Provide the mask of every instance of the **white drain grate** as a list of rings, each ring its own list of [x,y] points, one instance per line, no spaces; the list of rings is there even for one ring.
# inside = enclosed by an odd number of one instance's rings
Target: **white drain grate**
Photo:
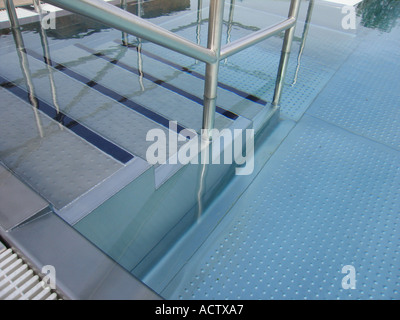
[[[14,253],[12,249],[7,249],[2,252],[1,248],[3,247],[0,241],[0,300],[57,300],[59,299],[58,295],[51,290],[16,253]]]

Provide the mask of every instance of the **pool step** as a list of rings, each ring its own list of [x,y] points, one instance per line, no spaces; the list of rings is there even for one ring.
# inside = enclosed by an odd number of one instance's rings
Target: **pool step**
[[[175,61],[156,54],[152,51],[145,50],[146,44],[141,45],[137,44],[129,44],[125,53],[120,59],[121,62],[129,65],[134,65],[141,66],[145,72],[155,76],[162,81],[181,89],[188,95],[194,96],[198,99],[202,99],[204,90],[204,72],[198,72],[185,65],[181,65]],[[217,105],[222,108],[249,119],[254,119],[256,114],[262,110],[268,103],[268,102],[253,95],[247,92],[239,90],[220,81],[219,85]],[[115,41],[96,46],[95,50],[106,55],[111,55],[116,56],[116,54],[125,48],[118,39]]]
[[[122,46],[116,40],[99,45],[95,43],[86,44],[85,41],[80,41],[67,49],[52,50],[52,58],[63,65],[110,90],[116,95],[126,97],[168,119],[175,120],[184,127],[200,132],[202,124],[204,80],[204,75],[200,73],[144,50],[138,51],[134,45]],[[220,130],[228,127],[240,117],[253,121],[255,131],[259,131],[271,116],[269,103],[251,94],[221,82],[219,86],[215,127]]]
[[[79,144],[54,142],[56,152],[49,148],[35,156],[40,168],[40,177],[34,176],[34,169],[20,172],[20,167],[16,164],[14,172],[52,204],[56,213],[129,271],[138,276],[145,275],[154,264],[198,219],[202,212],[197,205],[201,185],[206,185],[206,191],[201,196],[204,207],[212,198],[217,187],[232,174],[230,165],[213,166],[203,178],[201,166],[151,166],[145,161],[147,148],[152,142],[146,142],[146,133],[152,129],[162,130],[167,137],[170,132],[167,123],[171,120],[177,120],[179,127],[200,130],[203,109],[202,100],[204,81],[199,73],[190,72],[180,65],[181,70],[157,56],[142,55],[145,76],[137,73],[139,55],[134,47],[123,47],[114,42],[115,34],[105,45],[93,46],[86,43],[87,39],[76,40],[77,45],[69,45],[58,51],[56,46],[50,49],[51,60],[45,61],[40,49],[27,46],[26,57],[33,84],[35,97],[39,104],[39,116],[54,129],[54,135],[67,135],[78,139],[82,145],[82,150],[78,148]],[[235,129],[261,128],[263,123],[269,121],[272,127],[278,116],[278,111],[270,108],[253,96],[221,83],[216,127]],[[22,71],[18,67],[21,61],[16,53],[7,51],[1,56],[10,63],[0,66],[0,74],[5,80],[3,90],[9,95],[14,94],[8,89],[16,87],[25,94],[18,97],[9,105],[21,104],[25,111],[37,111],[29,105],[28,92]],[[54,109],[72,124],[78,123],[100,137],[132,155],[133,159],[123,163],[70,129]],[[87,154],[87,149],[94,150],[93,159],[85,161],[92,168],[80,167],[79,158]],[[96,152],[112,164],[104,170],[97,166]],[[30,120],[31,131],[35,130],[35,112]],[[54,186],[43,188],[48,179]],[[33,160],[29,159],[22,164],[26,166]],[[57,170],[53,170],[52,163],[57,163]],[[52,111],[47,113],[44,106]]]
[[[2,102],[0,112],[3,123],[0,129],[1,135],[0,150],[1,160],[6,166],[47,200],[56,208],[60,209],[123,167],[121,163],[98,149],[68,129],[62,126],[42,113],[34,109],[31,105],[17,97],[6,89],[0,86],[0,94]]]
[[[10,100],[2,109],[5,119],[9,119],[3,128],[5,137],[14,136],[17,142],[8,138],[3,141],[5,145],[1,156],[5,163],[19,177],[52,204],[56,213],[127,269],[138,275],[145,273],[159,258],[197,219],[198,188],[202,182],[209,187],[203,196],[204,204],[212,197],[212,191],[229,171],[230,165],[215,166],[204,180],[198,181],[202,169],[200,165],[186,166],[177,165],[152,167],[144,160],[146,152],[146,133],[151,129],[162,129],[167,137],[170,130],[121,103],[97,89],[104,84],[85,83],[86,79],[94,80],[81,74],[78,68],[56,64],[52,66],[45,64],[36,53],[27,48],[27,58],[34,88],[35,101],[39,103],[39,111],[30,105],[22,71],[18,68],[20,60],[15,52],[2,55],[10,63],[0,66],[0,71],[3,78],[0,94]],[[131,154],[135,157],[127,163],[121,163],[75,133],[54,113],[46,112],[45,106],[54,112],[58,107],[60,112],[71,120],[71,124],[78,123]],[[220,114],[228,123],[230,128],[245,129],[252,127],[252,122],[240,116],[234,121]],[[56,95],[51,90],[51,78],[54,82]],[[23,130],[14,124],[27,123]],[[88,53],[76,47],[74,53]],[[170,94],[170,90],[161,87],[164,92]],[[38,127],[35,115],[41,121]],[[277,113],[271,113],[270,117],[275,116],[276,121]],[[113,68],[121,68],[107,62]],[[202,107],[197,103],[196,107],[201,111]],[[32,136],[35,144],[29,143]],[[133,73],[125,72],[130,78]],[[14,151],[14,146],[22,146]],[[94,57],[97,62],[100,57]]]
[[[99,133],[90,128],[87,122],[78,117],[73,119],[70,112],[71,121],[64,123],[67,116],[54,120],[41,110],[51,107],[44,100],[51,101],[52,97],[43,63],[30,58],[32,71],[44,74],[33,78],[37,96],[39,91],[41,98],[34,97],[39,104],[39,110],[34,109],[27,100],[28,93],[24,89],[23,82],[18,86],[14,83],[1,81],[3,85],[0,89],[0,94],[4,103],[0,111],[3,119],[7,119],[1,129],[3,138],[0,144],[0,153],[3,163],[10,169],[23,181],[49,202],[58,213],[69,223],[74,224],[143,173],[152,168],[149,164],[136,155],[126,164],[101,150],[89,140],[82,136],[83,129],[89,130],[95,142],[101,141],[103,132]],[[76,83],[67,76],[55,72],[53,77],[65,86],[68,82],[77,88]],[[19,78],[18,68],[8,68],[0,66],[3,74],[7,74],[7,78]],[[112,148],[120,148],[117,144],[107,139]],[[126,120],[132,124],[136,123],[128,115]],[[79,109],[79,98],[72,107]],[[59,107],[65,107],[65,100],[61,100]],[[68,98],[71,98],[71,92],[65,87]],[[96,98],[96,93],[91,93],[89,88],[89,96]],[[137,121],[137,127],[147,119]],[[99,96],[96,101],[104,101]],[[123,110],[123,106],[115,106]],[[78,114],[73,112],[74,118]],[[152,184],[154,185],[154,172]],[[8,58],[13,59],[9,54]],[[63,87],[59,85],[57,89]]]
[[[35,52],[29,51],[32,55],[27,55],[29,67],[31,73],[36,96],[39,97],[47,103],[52,105],[55,98],[61,112],[91,129],[106,139],[121,147],[137,157],[145,158],[147,149],[150,144],[146,142],[146,133],[152,129],[162,129],[167,135],[168,129],[165,123],[169,119],[161,118],[163,125],[154,121],[124,105],[99,90],[94,90],[92,82],[87,85],[84,78],[77,74],[76,79],[50,66],[50,71],[54,80],[55,92],[53,96],[49,74],[49,69]],[[2,57],[10,62],[5,65],[0,65],[0,71],[7,79],[24,86],[22,71],[14,66],[19,66],[19,57],[15,54],[7,54]]]
[[[26,222],[31,219],[33,219],[50,211],[48,203],[45,200],[24,184],[9,171],[0,164],[0,228],[1,228],[7,231],[11,230]],[[4,248],[0,245],[0,251]]]
[[[176,121],[185,128],[189,128],[194,130],[200,132],[202,124],[202,119],[203,107],[201,102],[188,98],[177,86],[167,89],[162,81],[144,71],[146,74],[140,81],[140,76],[132,71],[130,65],[125,63],[122,65],[120,60],[128,49],[123,47],[115,56],[106,56],[110,59],[103,59],[92,53],[90,48],[82,45],[80,47],[74,46],[69,47],[68,50],[57,50],[52,53],[52,58],[54,62],[60,63],[72,70],[100,84],[121,96],[129,99],[165,118],[172,121]],[[216,128],[220,129],[228,127],[237,116],[233,114],[227,117],[217,113],[216,120]]]

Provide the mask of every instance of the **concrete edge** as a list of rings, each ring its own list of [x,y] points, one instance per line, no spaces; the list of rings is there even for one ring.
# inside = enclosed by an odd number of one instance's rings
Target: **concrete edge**
[[[51,212],[8,232],[0,227],[0,237],[17,253],[22,256],[36,273],[44,275],[41,271],[44,266],[49,265],[54,266],[56,273],[56,290],[62,298],[72,300],[161,300],[160,296],[112,260],[55,214]]]

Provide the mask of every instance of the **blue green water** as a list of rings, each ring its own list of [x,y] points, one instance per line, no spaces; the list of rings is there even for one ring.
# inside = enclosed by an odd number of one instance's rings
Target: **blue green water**
[[[324,1],[302,2],[281,104],[280,119],[274,131],[260,133],[257,142],[254,173],[246,177],[231,177],[229,167],[209,167],[205,188],[213,194],[203,203],[197,203],[202,167],[188,167],[178,172],[156,191],[154,168],[147,170],[95,210],[72,222],[75,228],[107,254],[167,299],[399,299],[399,227],[400,141],[399,130],[400,38],[398,1],[364,1],[356,7],[356,30],[343,30],[340,5]],[[60,19],[57,29],[46,31],[52,59],[66,67],[53,70],[58,103],[64,113],[138,158],[145,159],[145,133],[161,118],[180,121],[184,126],[201,128],[201,108],[194,100],[202,98],[203,81],[194,74],[204,75],[204,64],[130,36],[131,48],[121,47],[121,32],[82,18],[68,15]],[[1,161],[9,161],[23,177],[59,211],[125,166],[96,150],[65,147],[59,142],[65,130],[56,127],[56,123],[45,130],[47,140],[19,136],[23,147],[17,150],[0,149]],[[220,81],[226,86],[261,99],[268,105],[272,98],[283,36],[276,36],[221,63]],[[140,15],[196,43],[205,45],[207,34],[208,2],[204,1],[198,11],[198,1],[174,1],[165,6],[159,0],[145,2]],[[228,43],[283,19],[287,12],[289,1],[243,1],[226,1],[223,43]],[[249,122],[256,120],[264,106],[252,103],[230,90],[220,88],[218,104]],[[38,97],[56,109],[49,80],[50,72],[40,59],[29,56],[30,67]],[[22,25],[25,47],[41,55],[43,51],[38,23]],[[10,29],[2,29],[0,54],[17,65],[18,57]],[[52,153],[70,161],[64,162],[60,158],[51,175],[42,174],[48,162],[29,160],[46,145],[51,146],[43,153],[48,161]],[[24,87],[23,72],[10,63],[0,65],[0,75]],[[356,289],[346,290],[341,286],[342,266],[354,265],[357,282]],[[151,120],[121,106],[115,98],[143,105],[155,114]],[[167,90],[129,69],[135,68],[185,92],[192,100]],[[218,115],[217,126],[224,128],[236,122]],[[130,5],[128,10],[137,14],[137,5]],[[31,118],[29,128],[36,132]],[[14,132],[22,132],[23,128],[16,126]],[[53,187],[62,180],[62,188]],[[308,12],[312,20],[305,23]],[[107,56],[113,63],[100,58]],[[229,23],[229,13],[234,15]]]

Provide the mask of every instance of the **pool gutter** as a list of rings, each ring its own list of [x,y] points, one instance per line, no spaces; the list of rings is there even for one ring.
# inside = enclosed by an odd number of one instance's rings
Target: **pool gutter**
[[[52,265],[56,271],[56,290],[63,299],[78,300],[157,300],[162,299],[159,295],[133,276],[103,253],[51,211],[8,232],[0,226],[0,238],[9,246],[27,261],[31,268],[40,275],[43,266]]]

